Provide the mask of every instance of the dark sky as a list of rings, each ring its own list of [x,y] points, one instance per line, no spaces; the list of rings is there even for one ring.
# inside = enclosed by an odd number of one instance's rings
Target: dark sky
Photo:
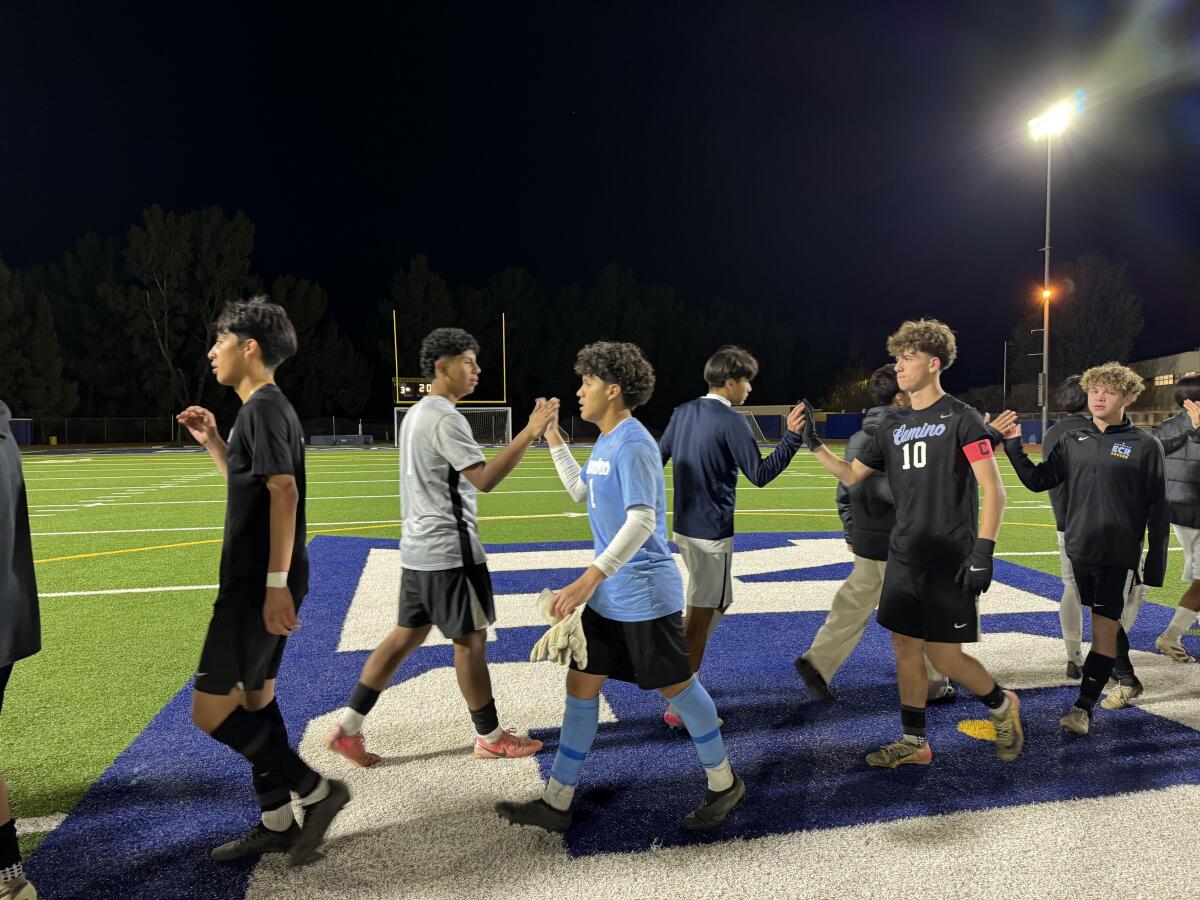
[[[267,276],[289,271],[321,280],[347,326],[372,316],[394,269],[422,251],[451,282],[478,282],[507,265],[526,266],[550,292],[567,282],[588,283],[611,260],[632,267],[643,280],[674,284],[693,307],[717,297],[779,310],[790,323],[827,304],[882,335],[904,317],[937,314],[959,331],[962,356],[951,389],[999,380],[1001,344],[1040,280],[1046,152],[1027,138],[1025,121],[1079,86],[1090,92],[1087,113],[1055,149],[1055,259],[1093,248],[1128,262],[1149,322],[1134,354],[1142,357],[1200,346],[1200,4],[1139,2],[801,3],[560,3],[433,4],[367,12],[367,4],[324,4],[318,13],[283,4],[6,4],[0,11],[0,255],[17,266],[55,258],[85,231],[119,234],[152,202],[181,211],[213,203],[245,212],[257,223],[256,268]]]

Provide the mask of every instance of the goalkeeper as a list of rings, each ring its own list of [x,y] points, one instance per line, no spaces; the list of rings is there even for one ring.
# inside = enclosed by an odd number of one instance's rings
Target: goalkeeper
[[[649,398],[654,386],[654,371],[637,346],[628,343],[598,342],[581,349],[574,370],[583,378],[578,394],[582,417],[602,431],[582,472],[552,423],[546,433],[560,477],[572,499],[586,504],[597,556],[579,579],[558,591],[552,612],[567,619],[577,616],[585,639],[568,670],[566,706],[558,750],[542,797],[522,803],[498,802],[497,813],[509,822],[562,832],[572,823],[571,806],[582,764],[598,731],[600,692],[607,678],[635,683],[644,690],[658,690],[672,704],[691,736],[709,784],[703,803],[683,819],[684,828],[701,831],[717,828],[746,794],[743,781],[731,771],[713,701],[692,672],[682,625],[683,594],[681,577],[669,550],[666,531],[665,484],[659,448],[645,427],[631,413]]]

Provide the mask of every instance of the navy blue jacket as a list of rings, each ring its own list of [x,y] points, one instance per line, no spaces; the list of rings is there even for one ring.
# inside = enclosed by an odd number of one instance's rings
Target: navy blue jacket
[[[1049,428],[1044,436],[1042,444],[1042,459],[1048,458],[1059,440],[1070,431],[1091,422],[1091,416],[1084,412],[1075,412],[1067,415]],[[1050,489],[1049,494],[1057,531],[1064,532],[1068,502],[1067,485],[1064,483]]]
[[[692,538],[714,540],[730,537],[734,534],[734,512],[739,468],[751,483],[762,488],[783,471],[801,445],[800,436],[785,430],[782,440],[764,460],[746,418],[719,400],[701,397],[677,407],[660,441],[663,463],[673,459],[674,516],[673,531]]]
[[[0,668],[40,651],[40,618],[25,485],[22,472],[20,451],[10,430],[10,411],[4,403],[0,401]]]

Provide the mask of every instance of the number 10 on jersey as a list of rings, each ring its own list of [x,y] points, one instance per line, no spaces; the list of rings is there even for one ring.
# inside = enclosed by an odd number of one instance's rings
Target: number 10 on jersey
[[[926,443],[923,441],[919,441],[912,444],[906,443],[902,445],[903,463],[902,469],[907,470],[911,468],[921,468],[926,466]]]

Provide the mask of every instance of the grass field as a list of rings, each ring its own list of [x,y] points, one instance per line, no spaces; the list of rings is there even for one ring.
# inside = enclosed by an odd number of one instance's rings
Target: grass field
[[[189,451],[27,456],[24,461],[42,607],[44,651],[16,666],[0,723],[0,771],[8,779],[18,819],[42,819],[50,828],[192,675],[215,591],[224,509],[225,484],[206,454]],[[398,465],[393,449],[309,451],[307,511],[310,537],[320,534],[398,538]],[[481,533],[486,544],[590,539],[587,520],[561,488],[547,451],[536,448],[495,492],[480,497]],[[834,480],[803,450],[779,479],[763,490],[747,485],[739,494],[739,532],[834,531],[841,528],[834,506]],[[1055,575],[1059,564],[1049,502],[1023,489],[1004,459],[1000,460],[1010,497],[997,555]],[[1181,555],[1172,552],[1164,589],[1152,591],[1150,600],[1173,607],[1179,593]],[[28,851],[41,837],[33,831],[21,838]]]

